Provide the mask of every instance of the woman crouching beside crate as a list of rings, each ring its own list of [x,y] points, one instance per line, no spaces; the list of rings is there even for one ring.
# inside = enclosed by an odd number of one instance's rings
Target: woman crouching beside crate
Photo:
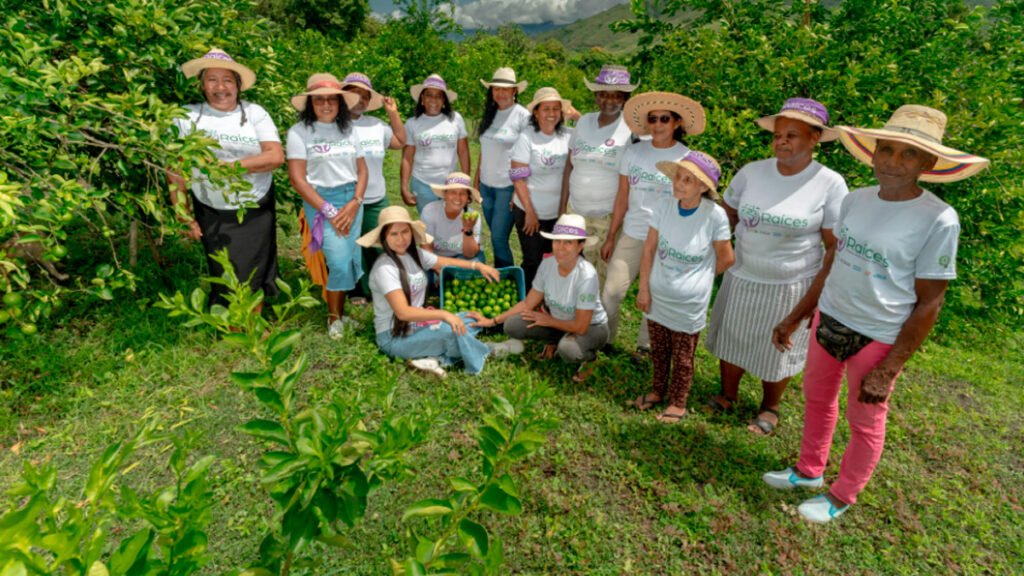
[[[547,342],[540,358],[549,360],[557,354],[564,361],[581,365],[573,381],[583,382],[590,374],[597,350],[604,346],[608,339],[608,319],[599,298],[600,289],[596,268],[581,256],[585,246],[593,244],[597,239],[588,238],[584,218],[578,215],[566,214],[559,217],[551,233],[541,232],[544,237],[552,241],[553,256],[542,261],[526,298],[508,310],[489,320],[472,312],[477,327],[488,327],[504,323],[504,332],[514,339],[535,339]],[[522,350],[513,339],[500,348],[495,347],[495,352]]]
[[[358,245],[368,248],[381,248],[384,252],[371,269],[369,284],[373,299],[376,341],[381,350],[391,357],[409,359],[409,367],[442,377],[446,375],[445,368],[461,360],[467,373],[476,374],[480,372],[490,351],[488,346],[476,339],[477,325],[467,326],[462,314],[423,307],[428,283],[426,271],[432,269],[439,272],[442,267],[451,266],[476,270],[491,282],[500,278],[498,270],[483,263],[439,256],[418,247],[433,241],[423,223],[412,219],[405,207],[393,206],[380,211],[378,226],[357,240]]]

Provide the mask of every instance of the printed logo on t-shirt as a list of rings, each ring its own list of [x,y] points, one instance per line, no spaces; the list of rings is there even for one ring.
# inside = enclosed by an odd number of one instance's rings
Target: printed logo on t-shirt
[[[615,142],[614,138],[609,138],[601,145],[596,146],[583,142],[577,142],[572,151],[572,156],[577,156],[581,153],[585,153],[606,156],[615,156],[618,151],[615,147]]]
[[[659,237],[658,256],[660,261],[665,267],[676,270],[682,270],[700,264],[704,259],[704,254],[690,254],[681,252],[670,246],[665,239]]]
[[[441,147],[447,147],[458,140],[458,134],[436,134],[428,133],[420,136],[418,142],[419,147],[429,148],[435,143]]]
[[[558,310],[567,315],[574,315],[576,309],[574,305],[570,304],[565,304],[558,302],[550,297],[546,297],[545,302],[549,309],[553,308]]]
[[[951,257],[948,255],[943,255],[939,257],[938,262],[939,265],[944,268],[948,268],[951,262]]]
[[[739,214],[739,218],[746,228],[751,229],[757,228],[762,222],[768,224],[791,229],[801,229],[806,228],[809,224],[808,219],[802,218],[794,218],[790,216],[776,214],[761,210],[758,206],[750,204],[743,204],[740,209]]]
[[[202,130],[208,137],[218,141],[223,145],[225,143],[237,143],[247,145],[259,145],[259,141],[256,137],[252,136],[228,133],[221,133],[215,130],[207,128]]]
[[[372,139],[359,140],[359,146],[363,149],[366,156],[373,157],[384,157],[384,149],[383,142],[377,138]]]
[[[565,158],[566,154],[555,154],[548,150],[542,150],[540,153],[540,157],[539,159],[542,165],[546,167],[553,167],[557,165],[560,160]]]
[[[659,172],[655,173],[651,173],[644,170],[639,166],[635,166],[630,167],[629,176],[630,185],[635,185],[641,182],[671,184],[671,181],[665,176]]]
[[[849,234],[848,227],[844,225],[839,230],[837,245],[837,253],[850,253],[867,262],[879,265],[888,270],[890,264],[887,258],[880,252],[870,246],[867,240],[860,240]]]

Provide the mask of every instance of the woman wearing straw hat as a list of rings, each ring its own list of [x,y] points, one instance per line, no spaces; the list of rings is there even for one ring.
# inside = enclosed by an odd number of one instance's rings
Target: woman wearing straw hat
[[[465,313],[458,315],[442,310],[423,308],[428,284],[426,270],[440,271],[441,267],[450,266],[478,270],[489,280],[497,281],[501,275],[493,267],[477,262],[438,256],[419,247],[432,241],[423,223],[412,219],[405,207],[393,206],[381,211],[379,225],[357,241],[361,246],[382,248],[383,253],[370,272],[370,284],[373,300],[376,341],[381,350],[391,357],[409,359],[410,367],[442,377],[446,374],[444,367],[461,360],[467,372],[474,374],[481,372],[490,349],[474,337],[479,327],[466,325],[464,318],[471,318]]]
[[[736,232],[736,264],[726,274],[716,297],[706,341],[707,349],[720,360],[721,392],[707,403],[715,411],[730,411],[737,400],[741,376],[748,372],[762,381],[762,400],[757,414],[748,427],[754,433],[769,435],[778,424],[781,399],[791,377],[803,369],[809,332],[802,326],[793,334],[794,347],[782,354],[771,343],[772,330],[810,289],[820,291],[820,286],[811,288],[818,271],[831,264],[836,242],[833,230],[841,201],[849,191],[842,176],[813,160],[816,144],[838,138],[838,133],[828,127],[829,115],[825,105],[808,98],[791,98],[784,103],[779,113],[759,119],[758,126],[772,133],[773,158],[749,163],[736,174],[724,194],[725,209]]]
[[[523,130],[529,124],[530,112],[517,101],[527,84],[526,80],[517,82],[515,72],[510,68],[498,68],[494,73],[490,82],[480,80],[487,89],[484,113],[478,127],[478,136],[480,144],[480,157],[474,181],[483,199],[483,214],[490,230],[495,267],[508,267],[514,264],[509,239],[513,224],[513,215],[510,206],[514,193],[514,187],[509,175],[512,148]]]
[[[570,143],[570,155],[565,168],[559,208],[560,214],[569,210],[586,218],[589,236],[597,239],[593,247],[585,251],[585,257],[595,265],[602,285],[606,277],[607,264],[599,255],[599,245],[606,240],[619,184],[619,168],[624,152],[634,137],[622,114],[623,106],[637,85],[631,82],[629,71],[621,66],[605,65],[592,83],[584,79],[585,86],[593,92],[598,111],[583,115],[576,124]]]
[[[551,232],[558,215],[558,208],[563,170],[568,156],[568,144],[571,136],[570,130],[564,127],[564,113],[572,105],[569,101],[561,98],[557,90],[549,86],[537,90],[527,108],[531,115],[529,122],[532,129],[525,129],[512,149],[510,176],[515,188],[513,215],[522,253],[522,266],[527,287],[531,285],[544,254],[551,251],[551,242],[538,232]]]
[[[639,271],[641,258],[654,206],[672,196],[672,182],[656,168],[659,161],[675,161],[684,157],[690,150],[680,142],[685,135],[698,135],[705,129],[705,113],[700,104],[682,95],[663,92],[650,92],[633,97],[626,103],[623,113],[627,124],[634,134],[651,136],[650,140],[641,141],[629,147],[622,158],[619,171],[619,185],[608,233],[600,252],[601,258],[608,262],[607,280],[603,287],[602,302],[609,315],[610,343],[615,341],[621,303]],[[650,351],[647,323],[642,321],[636,343],[638,353],[646,353]]]
[[[443,78],[435,73],[425,79],[423,83],[415,85],[410,89],[411,96],[417,103],[415,115],[406,122],[406,144],[403,152],[400,173],[402,200],[409,206],[415,205],[421,215],[426,205],[438,199],[429,188],[430,184],[442,184],[448,174],[458,169],[464,173],[470,173],[470,158],[467,134],[463,117],[451,107],[458,95],[448,88]]]
[[[636,407],[645,411],[668,399],[668,405],[657,418],[660,422],[675,423],[686,416],[688,395],[693,380],[694,358],[700,331],[704,328],[714,277],[729,268],[734,262],[728,218],[724,210],[714,201],[718,199],[716,191],[721,172],[718,164],[711,156],[693,150],[680,161],[659,161],[656,168],[673,182],[673,197],[662,201],[655,206],[642,255],[637,305],[648,317],[653,370],[651,392],[636,399]]]
[[[472,187],[469,176],[460,172],[452,172],[446,179],[444,185],[431,185],[432,191],[444,201],[430,203],[425,207],[421,220],[426,225],[428,234],[433,237],[432,243],[423,247],[440,256],[484,262],[484,255],[481,245],[481,222],[478,214],[468,208],[472,202],[481,203],[480,193]],[[431,287],[436,283],[432,271],[430,277]]]
[[[586,244],[593,244],[594,240],[588,237],[584,217],[568,214],[558,218],[551,232],[541,232],[552,244],[552,256],[541,263],[526,298],[491,320],[475,314],[477,325],[487,327],[504,323],[504,332],[514,340],[535,339],[546,343],[540,358],[551,359],[557,354],[563,361],[581,365],[573,380],[580,382],[588,377],[594,365],[588,363],[595,359],[597,351],[606,344],[608,336],[607,318],[598,296],[599,286],[596,269],[580,255]],[[511,340],[503,346],[515,346],[515,341]]]
[[[362,207],[368,180],[368,171],[363,150],[353,129],[349,109],[360,101],[356,94],[342,91],[342,84],[332,74],[318,73],[309,77],[305,92],[293,97],[291,102],[299,114],[299,121],[289,129],[287,137],[288,172],[292,185],[302,197],[306,221],[311,223],[309,250],[313,254],[322,248],[329,273],[325,291],[328,308],[328,334],[331,339],[341,339],[345,325],[357,326],[356,321],[344,316],[346,293],[355,288],[363,273],[360,250],[355,241],[361,231]]]
[[[764,474],[764,481],[776,489],[822,488],[838,412],[841,381],[845,370],[848,387],[846,413],[851,435],[836,480],[825,494],[806,501],[797,508],[801,516],[813,522],[826,523],[844,513],[867,484],[883,450],[889,397],[900,371],[929,334],[937,318],[949,281],[954,278],[960,224],[955,210],[932,193],[921,188],[918,181],[941,183],[964,179],[987,167],[988,160],[942,145],[947,116],[937,110],[916,104],[898,107],[882,129],[838,127],[843,145],[860,161],[871,166],[879,185],[855,190],[844,198],[836,224],[838,242],[833,265],[819,274],[825,278],[821,294],[810,291],[775,329],[772,340],[781,351],[792,346],[791,335],[799,324],[813,318],[803,386],[805,398],[805,420],[799,460],[794,467]]]
[[[222,162],[245,169],[244,179],[252,186],[250,190],[238,192],[215,186],[197,169],[193,171],[190,200],[185,194],[185,180],[177,175],[171,175],[171,200],[174,205],[184,204],[184,213],[188,214],[191,203],[188,237],[203,242],[210,275],[221,276],[222,268],[211,256],[225,247],[237,276],[242,279],[249,278],[252,290],[262,290],[267,297],[277,294],[276,222],[272,172],[285,161],[276,125],[260,105],[240,100],[240,93],[254,85],[255,73],[218,48],[212,48],[204,56],[187,62],[180,67],[187,78],[198,77],[204,102],[187,106],[187,117],[175,121],[181,135],[200,131],[221,144],[211,152]],[[222,301],[226,289],[221,284],[213,284],[210,293],[210,303]],[[238,221],[238,211],[244,204],[246,208],[242,222]]]

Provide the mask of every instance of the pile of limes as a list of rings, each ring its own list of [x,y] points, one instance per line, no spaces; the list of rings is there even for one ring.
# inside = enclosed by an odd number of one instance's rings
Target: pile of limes
[[[460,279],[454,278],[445,282],[444,303],[444,309],[450,312],[476,311],[489,318],[493,318],[515,305],[519,300],[519,292],[517,284],[514,278],[509,277],[497,282],[490,282],[483,278]]]

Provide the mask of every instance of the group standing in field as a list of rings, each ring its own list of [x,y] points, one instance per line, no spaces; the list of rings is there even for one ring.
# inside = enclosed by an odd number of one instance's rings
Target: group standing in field
[[[189,237],[202,242],[212,275],[221,273],[213,253],[225,248],[237,275],[268,295],[276,293],[276,216],[272,172],[287,160],[288,179],[302,201],[303,252],[311,274],[325,289],[327,334],[334,339],[352,338],[359,324],[344,312],[350,292],[372,299],[374,340],[383,354],[407,360],[412,368],[443,377],[457,363],[472,375],[482,372],[487,358],[524,352],[523,340],[541,341],[540,359],[578,364],[574,381],[589,380],[600,353],[616,341],[621,308],[634,281],[639,281],[635,305],[643,315],[633,357],[652,366],[651,386],[633,402],[641,412],[663,405],[656,419],[671,424],[687,417],[698,338],[707,325],[706,347],[719,361],[720,391],[704,403],[713,412],[734,411],[743,374],[761,379],[761,404],[748,429],[754,434],[772,434],[778,425],[782,400],[790,378],[803,371],[804,417],[800,457],[792,467],[763,474],[764,482],[777,489],[821,488],[839,410],[839,394],[845,373],[850,439],[835,483],[797,509],[806,519],[824,524],[845,512],[869,480],[882,452],[889,397],[900,371],[932,330],[955,266],[960,226],[954,210],[918,183],[960,181],[987,167],[988,160],[943,145],[946,115],[928,106],[902,105],[881,129],[832,126],[826,106],[805,96],[785,100],[779,112],[756,121],[771,137],[773,156],[744,166],[728,179],[713,155],[691,148],[693,138],[713,128],[701,103],[683,94],[660,91],[635,94],[639,85],[625,67],[606,65],[586,86],[594,95],[595,111],[582,115],[552,87],[539,87],[524,106],[526,84],[508,67],[480,81],[486,91],[484,111],[476,127],[481,159],[472,170],[466,121],[453,106],[459,96],[435,73],[409,89],[416,111],[403,125],[395,100],[378,94],[365,74],[314,73],[291,102],[298,114],[283,147],[277,127],[264,108],[239,97],[255,83],[255,73],[218,48],[181,66],[185,76],[198,78],[202,97],[177,124],[180,134],[200,131],[220,144],[212,150],[220,161],[244,170],[243,184],[215,188],[203,173],[169,174],[172,201]],[[514,227],[521,253],[523,299],[504,310],[457,310],[430,306],[444,267],[496,281],[515,263],[510,238]],[[878,185],[849,192],[844,177],[813,159],[818,144],[838,139],[854,157],[873,168]],[[418,220],[404,206],[389,206],[382,166],[387,149],[402,150],[399,188],[402,202],[417,209]],[[508,340],[481,342],[480,330],[501,326]],[[489,232],[493,267],[487,263],[484,224]],[[366,114],[384,108],[388,122]],[[224,298],[215,283],[211,302]],[[723,276],[712,306],[716,276]]]

